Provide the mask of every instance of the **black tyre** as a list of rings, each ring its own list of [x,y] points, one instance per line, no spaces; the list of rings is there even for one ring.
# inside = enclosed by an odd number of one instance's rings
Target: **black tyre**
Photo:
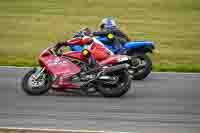
[[[116,72],[111,75],[114,76],[118,77],[118,82],[117,80],[116,84],[112,84],[102,83],[103,82],[99,83],[98,82],[97,89],[104,97],[120,97],[122,96],[130,89],[131,85],[131,79],[128,72],[124,70],[118,72]]]
[[[44,74],[42,75],[42,79],[38,79],[37,82],[35,79],[35,82],[33,78],[32,80],[32,76],[36,71],[36,69],[33,69],[31,70],[27,73],[25,75],[22,80],[22,89],[29,95],[41,95],[47,93],[51,86],[51,81],[49,77],[47,76],[49,75]],[[35,84],[32,84],[33,83]],[[41,84],[38,84],[39,83]]]
[[[131,74],[131,78],[134,80],[142,80],[144,79],[151,73],[152,69],[152,62],[149,56],[145,54],[141,53],[142,54],[137,54],[133,55],[133,58],[137,57],[135,58],[139,59],[139,61],[143,63],[140,63],[145,65],[143,65],[137,69],[133,69],[135,68],[131,69],[133,70],[129,69],[134,73],[129,73]]]

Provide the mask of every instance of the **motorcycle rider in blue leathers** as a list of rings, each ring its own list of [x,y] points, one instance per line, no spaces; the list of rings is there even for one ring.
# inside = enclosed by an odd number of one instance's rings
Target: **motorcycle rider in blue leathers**
[[[111,44],[114,45],[115,48],[120,49],[121,49],[122,45],[129,41],[130,41],[129,37],[124,33],[120,30],[118,28],[116,23],[114,19],[110,17],[106,18],[105,18],[101,21],[100,26],[100,31],[93,32],[93,35],[96,36],[108,36],[106,35],[110,34],[114,35],[114,38],[110,41],[112,41]]]

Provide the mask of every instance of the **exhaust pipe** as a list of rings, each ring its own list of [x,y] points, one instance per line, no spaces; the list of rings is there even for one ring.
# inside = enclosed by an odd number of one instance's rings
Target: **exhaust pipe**
[[[129,65],[130,64],[120,64],[118,65],[113,66],[106,68],[104,68],[104,74],[106,74],[110,73],[124,69],[128,69]]]
[[[86,86],[91,82],[97,79],[106,80],[114,80],[114,79],[108,76],[105,76],[105,74],[111,73],[115,71],[118,71],[124,69],[129,69],[127,68],[131,65],[127,64],[121,64],[113,66],[109,67],[107,67],[105,68],[104,66],[103,71],[99,72],[96,77],[96,78],[90,80],[86,83],[81,86],[81,87],[85,87]]]

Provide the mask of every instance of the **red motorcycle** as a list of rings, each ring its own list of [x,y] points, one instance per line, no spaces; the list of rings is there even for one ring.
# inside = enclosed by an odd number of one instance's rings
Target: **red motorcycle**
[[[82,38],[76,38],[58,45],[50,47],[46,49],[41,53],[39,57],[39,61],[40,67],[34,68],[27,73],[24,77],[22,81],[22,87],[25,92],[30,95],[41,95],[47,92],[51,89],[58,91],[75,91],[79,90],[85,94],[91,94],[99,92],[101,94],[105,97],[119,97],[125,94],[129,89],[131,85],[131,80],[127,71],[128,64],[123,62],[129,58],[125,55],[109,55],[108,51],[96,43],[89,37],[84,37]],[[78,40],[80,44],[89,44],[94,43],[87,49],[85,49],[81,52],[69,52],[63,53],[62,46],[67,45],[74,45]],[[95,53],[95,48],[102,48],[101,53],[102,57]],[[97,62],[95,58],[101,58],[101,61]]]

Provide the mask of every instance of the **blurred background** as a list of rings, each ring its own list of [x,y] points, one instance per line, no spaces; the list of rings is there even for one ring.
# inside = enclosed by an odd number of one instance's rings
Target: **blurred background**
[[[104,17],[111,16],[116,18],[121,30],[127,33],[132,38],[136,40],[149,40],[154,41],[159,52],[152,55],[154,67],[154,71],[175,71],[196,72],[200,72],[200,10],[200,0],[116,0],[0,0],[0,65],[29,66],[37,65],[37,59],[38,55],[43,49],[56,42],[66,40],[71,38],[74,32],[78,31],[83,27],[89,27],[95,30],[98,30],[99,23]]]

